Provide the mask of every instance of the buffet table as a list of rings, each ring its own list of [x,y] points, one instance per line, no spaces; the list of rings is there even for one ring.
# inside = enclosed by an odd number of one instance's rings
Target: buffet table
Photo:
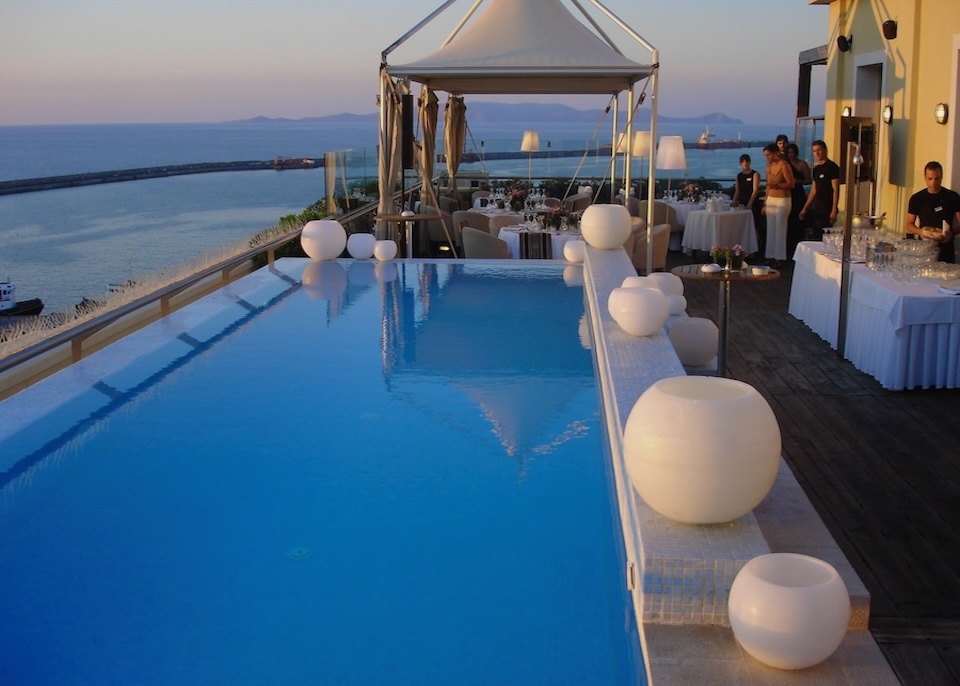
[[[862,264],[853,264],[851,270],[845,349],[845,357],[859,369],[877,379],[884,388],[898,390],[920,387],[953,388],[960,387],[960,296],[939,293],[936,285],[929,283],[898,283],[885,274],[875,273]],[[796,250],[794,274],[788,312],[806,324],[835,348],[837,337],[841,266],[839,261],[823,254],[821,243],[801,242]]]
[[[752,211],[745,209],[719,211],[698,210],[690,212],[687,217],[682,240],[682,247],[684,251],[698,250],[708,252],[714,247],[731,247],[738,244],[742,246],[747,255],[754,253],[758,250],[755,228]]]

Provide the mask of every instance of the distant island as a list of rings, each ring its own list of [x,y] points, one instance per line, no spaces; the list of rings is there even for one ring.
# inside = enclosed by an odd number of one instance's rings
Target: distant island
[[[478,102],[468,104],[468,117],[472,123],[501,123],[537,121],[562,123],[595,122],[601,117],[603,111],[598,109],[580,110],[561,104],[542,104],[538,103],[520,104]],[[376,122],[379,116],[377,112],[366,114],[345,113],[316,117],[308,117],[299,119],[260,117],[233,121],[228,123],[265,123],[342,122]],[[714,125],[728,124],[735,125],[743,125],[743,121],[718,112],[714,112],[696,117],[671,117],[660,114],[658,120],[667,123]],[[640,109],[634,122],[643,125],[649,124],[651,114],[650,109]],[[621,113],[621,117],[625,120],[625,113]]]

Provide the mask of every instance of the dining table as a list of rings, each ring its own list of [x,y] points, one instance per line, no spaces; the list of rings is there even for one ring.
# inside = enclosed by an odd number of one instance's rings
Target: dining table
[[[863,263],[852,263],[850,267],[849,291],[843,355],[859,370],[874,377],[882,387],[891,390],[905,390],[915,388],[960,388],[960,297],[930,281],[898,280],[889,272],[872,270]],[[808,241],[799,243],[794,256],[794,270],[788,311],[836,349],[838,344],[840,294],[842,263],[838,257],[829,254],[821,242]]]
[[[687,217],[681,243],[684,252],[695,251],[710,252],[713,247],[731,247],[739,244],[747,255],[757,252],[758,248],[753,212],[747,209],[704,210],[691,211]]]
[[[562,259],[564,246],[569,241],[582,239],[581,233],[575,230],[545,230],[538,228],[532,228],[527,225],[518,224],[501,228],[498,237],[506,243],[509,256],[515,259]]]
[[[716,265],[691,264],[674,267],[671,272],[683,279],[697,281],[711,281],[719,284],[718,312],[718,331],[717,376],[726,376],[726,360],[727,340],[729,325],[729,314],[731,298],[731,287],[733,283],[760,283],[779,278],[780,272],[774,269],[762,268],[764,273],[755,273],[752,268],[748,268],[733,270],[723,269],[706,271]]]

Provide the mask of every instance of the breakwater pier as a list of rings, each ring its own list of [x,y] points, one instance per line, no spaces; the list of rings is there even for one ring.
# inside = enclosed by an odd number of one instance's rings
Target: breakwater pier
[[[321,156],[319,159],[305,158],[278,158],[266,161],[247,161],[198,163],[83,173],[5,181],[0,181],[0,195],[5,195],[110,183],[193,174],[235,171],[310,169],[320,167],[324,161]]]

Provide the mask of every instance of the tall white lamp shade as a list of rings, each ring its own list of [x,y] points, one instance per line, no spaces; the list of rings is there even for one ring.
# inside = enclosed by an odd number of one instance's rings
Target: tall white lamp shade
[[[672,173],[668,177],[668,192],[670,189],[673,170],[685,170],[687,167],[683,140],[681,136],[662,136],[659,141],[656,154],[656,168],[670,171]]]
[[[528,130],[524,132],[521,144],[521,152],[528,152],[528,182],[532,180],[532,153],[540,151],[540,145],[539,136],[538,131]]]

